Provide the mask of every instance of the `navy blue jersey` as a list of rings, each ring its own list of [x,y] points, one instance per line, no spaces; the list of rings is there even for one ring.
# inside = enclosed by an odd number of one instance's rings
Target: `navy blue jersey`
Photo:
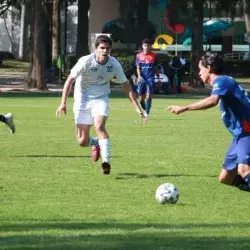
[[[233,136],[237,137],[243,134],[250,134],[250,100],[246,91],[231,77],[222,75],[215,79],[213,89],[211,95],[218,95],[220,99],[219,105],[222,113],[222,119],[227,129],[231,132]]]

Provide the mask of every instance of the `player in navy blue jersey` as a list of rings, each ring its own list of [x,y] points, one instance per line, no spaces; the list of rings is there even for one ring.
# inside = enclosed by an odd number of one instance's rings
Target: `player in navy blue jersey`
[[[138,77],[137,80],[139,85],[138,86],[138,91],[139,99],[141,107],[145,110],[147,118],[149,114],[151,109],[152,99],[152,94],[154,89],[155,79],[155,75],[156,73],[159,80],[159,75],[158,71],[156,67],[157,65],[156,54],[151,51],[151,41],[148,39],[144,39],[142,42],[142,51],[136,55],[136,68]],[[145,104],[145,100],[146,98],[146,102]]]
[[[222,183],[235,186],[241,189],[241,190],[250,191],[250,100],[246,91],[231,77],[226,75],[222,75],[224,64],[223,60],[217,53],[209,51],[205,53],[202,57],[199,63],[200,77],[204,82],[213,86],[212,92],[209,97],[187,106],[171,106],[166,109],[175,114],[179,114],[191,110],[201,110],[210,108],[219,105],[222,115],[222,119],[226,127],[232,135],[233,139],[225,157],[222,170],[219,176],[219,179]]]

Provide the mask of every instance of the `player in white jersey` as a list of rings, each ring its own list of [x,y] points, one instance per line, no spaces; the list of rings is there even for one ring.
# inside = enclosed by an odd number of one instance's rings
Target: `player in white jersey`
[[[56,116],[60,116],[62,112],[66,113],[66,101],[72,85],[75,80],[74,99],[74,110],[77,138],[78,142],[80,146],[92,146],[92,160],[97,162],[101,154],[103,174],[110,174],[110,143],[109,136],[105,128],[105,124],[109,114],[109,106],[110,80],[116,77],[122,85],[123,90],[128,96],[136,110],[143,119],[145,119],[143,113],[138,104],[128,81],[119,62],[113,57],[109,55],[112,47],[112,41],[107,35],[99,35],[95,42],[95,52],[89,55],[81,57],[73,68],[64,85],[61,103],[56,112]],[[89,136],[90,129],[93,124],[98,138],[93,138]]]

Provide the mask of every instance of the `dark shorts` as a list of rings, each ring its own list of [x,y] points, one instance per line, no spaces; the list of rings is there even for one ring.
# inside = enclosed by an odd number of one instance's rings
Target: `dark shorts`
[[[243,164],[250,165],[250,135],[244,135],[237,138],[233,138],[232,142],[225,157],[223,165],[223,168],[228,171],[236,170],[238,168],[238,164]]]
[[[145,80],[142,80],[138,85],[137,91],[138,91],[139,96],[141,96],[147,94],[152,94],[154,89],[154,82],[150,82]]]

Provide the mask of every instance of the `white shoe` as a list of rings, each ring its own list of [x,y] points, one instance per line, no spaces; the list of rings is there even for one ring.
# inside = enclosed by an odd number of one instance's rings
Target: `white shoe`
[[[12,134],[16,133],[15,132],[15,126],[13,120],[13,115],[11,113],[7,113],[7,114],[3,116],[5,117],[7,126],[10,128]]]

